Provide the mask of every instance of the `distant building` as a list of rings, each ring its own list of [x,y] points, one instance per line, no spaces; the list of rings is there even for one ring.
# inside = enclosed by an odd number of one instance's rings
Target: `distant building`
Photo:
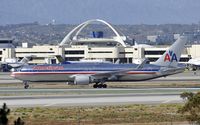
[[[147,36],[147,39],[148,41],[156,43],[159,36],[157,35],[150,35],[152,36]]]
[[[45,58],[53,57],[55,55],[62,55],[63,57],[63,48],[58,46],[50,45],[43,45],[41,46],[34,46],[30,48],[23,47],[21,48],[17,47],[19,48],[15,48],[15,57],[21,59],[26,56],[29,55],[33,55],[34,57],[34,59],[28,63],[36,64],[45,63]]]
[[[167,34],[163,35],[155,35],[147,36],[147,40],[151,42],[153,42],[158,45],[168,44],[173,42],[174,40],[174,35],[172,34]]]
[[[174,39],[176,40],[182,35],[179,34],[174,34]]]
[[[14,58],[15,56],[14,48],[15,48],[13,44],[12,45],[13,39],[4,38],[0,38],[0,61],[5,61],[5,59],[10,58]]]

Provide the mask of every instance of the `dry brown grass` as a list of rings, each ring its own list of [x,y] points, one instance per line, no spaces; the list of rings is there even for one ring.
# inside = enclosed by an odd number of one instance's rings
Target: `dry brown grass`
[[[87,107],[63,107],[61,108],[51,107],[23,108],[16,108],[12,109],[12,112],[10,116],[11,122],[19,116],[26,122],[26,125],[64,125],[68,124],[71,125],[75,125],[80,123],[81,125],[100,124],[110,125],[113,124],[122,125],[127,124],[137,124],[135,125],[144,124],[148,125],[155,124],[166,124],[166,125],[172,122],[180,122],[185,121],[185,117],[181,115],[176,113],[181,104],[173,104],[151,105],[140,105],[135,104],[135,105],[113,106],[109,106]]]

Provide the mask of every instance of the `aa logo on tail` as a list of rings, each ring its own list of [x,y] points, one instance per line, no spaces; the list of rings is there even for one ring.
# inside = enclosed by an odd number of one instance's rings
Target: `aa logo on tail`
[[[178,61],[177,58],[176,54],[172,51],[168,50],[170,51],[165,55],[164,62],[168,61],[171,62],[176,61],[177,62]]]

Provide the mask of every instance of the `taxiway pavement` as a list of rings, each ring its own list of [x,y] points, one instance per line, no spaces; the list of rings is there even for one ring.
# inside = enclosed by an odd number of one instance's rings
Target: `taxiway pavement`
[[[2,90],[0,87],[0,94],[2,94],[6,92],[8,92],[7,94],[14,92],[22,94],[17,96],[16,95],[6,96],[0,96],[0,104],[1,104],[5,103],[9,105],[9,107],[35,107],[39,106],[42,107],[46,107],[51,106],[49,107],[71,106],[91,106],[110,105],[114,105],[137,104],[151,104],[174,103],[183,103],[183,99],[179,97],[181,92],[188,91],[195,92],[200,91],[200,88],[168,88],[134,89],[34,89],[30,90],[2,88]],[[33,93],[46,92],[46,96],[44,93],[39,95]]]
[[[105,96],[106,95],[90,96],[72,96],[74,97],[66,96],[56,96],[58,97],[52,96],[45,97],[35,96],[28,96],[30,97],[24,96],[26,97],[21,96],[20,98],[16,97],[5,98],[0,100],[0,104],[1,104],[5,103],[11,107],[30,107],[45,106],[43,107],[52,106],[56,106],[54,107],[63,106],[90,106],[109,105],[115,105],[134,104],[153,104],[172,103],[179,103],[183,102],[179,95],[163,95],[159,94],[161,95],[116,95],[118,96],[113,95],[109,95]]]

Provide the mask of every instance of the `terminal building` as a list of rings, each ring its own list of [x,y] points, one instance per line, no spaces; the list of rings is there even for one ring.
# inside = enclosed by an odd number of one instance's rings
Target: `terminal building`
[[[156,61],[160,56],[164,53],[168,46],[161,46],[139,45],[135,45],[133,40],[130,39],[110,24],[103,20],[96,19],[92,20],[89,20],[79,25],[66,35],[64,39],[60,43],[59,45],[37,45],[30,47],[24,42],[21,47],[16,47],[12,46],[12,40],[0,40],[0,61],[5,61],[6,58],[17,58],[21,59],[25,56],[30,55],[34,55],[34,59],[29,62],[32,64],[50,63],[54,63],[59,62],[53,57],[56,55],[61,55],[67,61],[78,61],[82,59],[94,60],[99,59],[97,60],[102,60],[109,61],[115,63],[118,59],[122,63],[140,63],[142,58],[148,58],[152,62]],[[200,57],[200,53],[197,51],[200,49],[200,45],[192,45],[186,47],[181,57],[181,62],[187,62],[191,58],[195,58]],[[87,31],[87,26],[93,26],[95,27],[93,31]],[[48,58],[52,61],[47,61]]]
[[[5,61],[5,59],[10,58],[14,58],[15,56],[15,48],[13,44],[12,45],[13,40],[12,39],[4,38],[2,39],[0,39],[0,62],[3,61]]]

